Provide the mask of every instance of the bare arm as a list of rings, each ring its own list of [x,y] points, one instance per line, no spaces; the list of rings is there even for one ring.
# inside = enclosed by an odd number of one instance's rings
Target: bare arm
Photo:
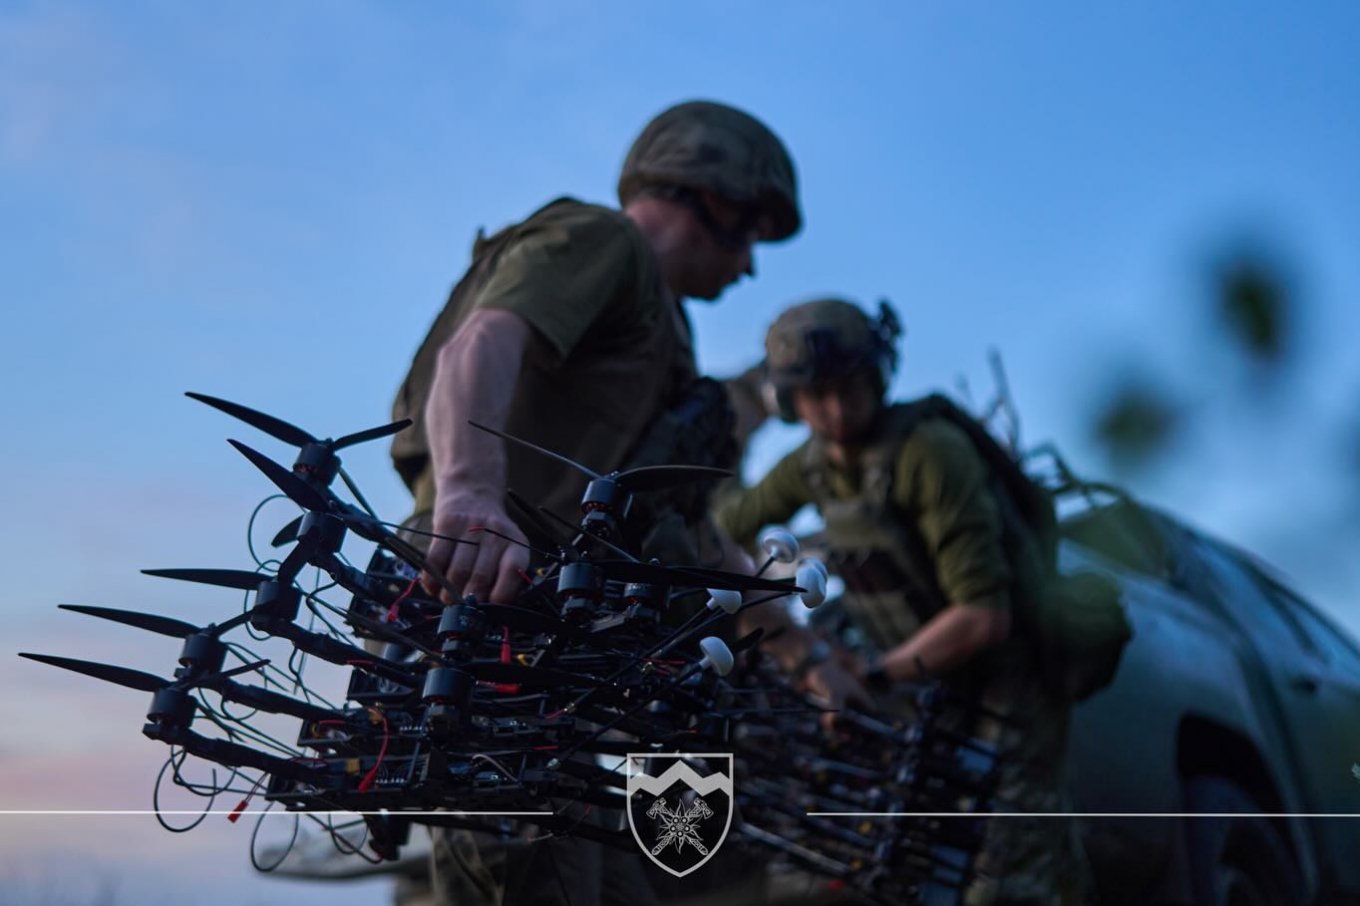
[[[523,541],[524,536],[503,509],[507,478],[503,440],[467,424],[472,420],[500,430],[505,426],[525,353],[533,338],[532,329],[521,316],[502,309],[476,309],[440,351],[425,413],[435,485],[434,532],[478,542],[476,547],[434,539],[427,558],[457,589],[485,600],[507,602],[522,583],[520,574],[528,565],[527,549],[486,532],[468,534],[472,528],[483,527]],[[430,594],[439,587],[428,575],[422,584]],[[452,604],[450,594],[442,592],[441,599]]]
[[[983,651],[1004,641],[1010,632],[1011,616],[1009,610],[981,605],[959,603],[947,607],[932,618],[908,639],[883,655],[878,664],[887,679],[895,681],[922,679],[927,675],[938,676],[969,661]]]

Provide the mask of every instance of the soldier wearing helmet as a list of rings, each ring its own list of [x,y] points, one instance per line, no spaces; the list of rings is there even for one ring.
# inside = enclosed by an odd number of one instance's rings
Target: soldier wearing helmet
[[[601,474],[625,466],[659,415],[685,397],[697,375],[684,299],[716,300],[731,284],[754,272],[753,247],[757,242],[786,240],[798,231],[801,221],[794,164],[782,142],[762,121],[720,102],[692,101],[665,110],[647,125],[628,153],[618,183],[620,210],[563,197],[473,246],[471,267],[455,288],[420,348],[394,403],[394,415],[415,420],[392,444],[393,462],[415,496],[416,510],[406,527],[477,542],[476,546],[435,538],[426,559],[459,594],[508,603],[522,586],[528,559],[525,531],[506,513],[507,488],[573,521],[586,479],[576,471],[468,425],[477,422],[557,452]],[[598,845],[568,838],[534,845],[511,866],[484,864],[502,858],[460,832],[438,835],[434,863],[436,898],[466,905],[507,901],[551,902],[562,895],[583,906],[622,894],[635,903],[645,900],[646,882],[610,882],[610,872],[630,866],[628,857],[603,858]],[[423,586],[432,594],[442,589],[428,574]]]
[[[890,404],[884,396],[897,361],[898,320],[885,302],[875,318],[841,299],[820,299],[792,307],[778,317],[767,333],[765,363],[782,419],[807,423],[812,435],[757,484],[723,503],[717,520],[736,542],[748,546],[763,525],[785,522],[806,504],[815,504],[824,520],[829,565],[845,581],[844,609],[873,652],[860,661],[859,677],[881,707],[901,707],[892,690],[897,683],[940,677],[970,706],[949,717],[959,732],[991,740],[1001,752],[1000,796],[1009,812],[1062,812],[1059,771],[1065,746],[1069,705],[1043,684],[1033,643],[1012,629],[1015,608],[1035,599],[1045,572],[1041,555],[1003,514],[1008,503],[959,410],[936,396],[908,404]],[[1017,818],[991,821],[976,866],[981,875],[966,891],[965,904],[1063,904],[1080,902],[1084,865],[1072,826],[1062,819]],[[824,678],[821,667],[837,661],[828,645],[806,655],[796,671],[809,688],[842,705],[845,688]]]

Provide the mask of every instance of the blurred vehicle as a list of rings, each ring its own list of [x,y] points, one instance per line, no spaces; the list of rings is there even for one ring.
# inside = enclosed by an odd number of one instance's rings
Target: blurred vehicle
[[[1094,817],[1085,819],[1084,838],[1103,904],[1360,904],[1360,819],[1296,817],[1315,813],[1360,814],[1360,785],[1351,770],[1360,753],[1360,646],[1253,557],[1121,494],[1097,506],[1087,491],[1088,507],[1063,519],[1060,570],[1099,570],[1119,580],[1134,633],[1112,684],[1075,708],[1070,740],[1069,780],[1077,811],[1089,813],[1207,813],[1201,818]]]

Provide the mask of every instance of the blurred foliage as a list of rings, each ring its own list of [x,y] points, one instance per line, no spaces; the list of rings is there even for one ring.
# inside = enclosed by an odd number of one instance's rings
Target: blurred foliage
[[[1090,425],[1090,434],[1116,470],[1144,469],[1161,464],[1170,445],[1185,424],[1180,398],[1196,397],[1198,404],[1226,403],[1233,396],[1258,409],[1269,396],[1260,390],[1281,385],[1284,367],[1294,350],[1291,338],[1299,320],[1296,301],[1282,258],[1262,242],[1233,242],[1229,251],[1215,256],[1203,267],[1209,281],[1206,299],[1215,330],[1209,342],[1226,348],[1229,356],[1252,365],[1253,382],[1222,388],[1203,382],[1205,362],[1212,361],[1202,343],[1186,343],[1187,355],[1196,356],[1177,372],[1195,377],[1195,387],[1157,390],[1171,375],[1148,376],[1116,382],[1096,407]],[[1188,338],[1195,319],[1187,317],[1183,326]],[[1206,387],[1218,398],[1197,400]],[[1174,323],[1165,326],[1173,332],[1178,325]],[[1356,456],[1360,460],[1360,439]]]
[[[1094,419],[1093,434],[1096,442],[1105,450],[1113,465],[1126,469],[1146,467],[1154,462],[1167,447],[1180,423],[1177,407],[1166,394],[1136,380],[1130,380],[1118,385],[1102,404]]]
[[[1244,253],[1236,256],[1220,268],[1216,280],[1217,313],[1232,342],[1254,362],[1268,366],[1276,366],[1282,363],[1288,351],[1288,334],[1292,318],[1292,300],[1282,268],[1261,253]]]

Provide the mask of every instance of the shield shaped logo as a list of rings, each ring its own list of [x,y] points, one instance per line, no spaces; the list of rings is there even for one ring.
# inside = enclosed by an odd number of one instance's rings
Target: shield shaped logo
[[[628,801],[627,818],[631,832],[644,853],[658,866],[677,877],[684,877],[705,864],[724,842],[731,824],[734,797],[732,755],[728,753],[629,753],[628,759],[627,795]]]

